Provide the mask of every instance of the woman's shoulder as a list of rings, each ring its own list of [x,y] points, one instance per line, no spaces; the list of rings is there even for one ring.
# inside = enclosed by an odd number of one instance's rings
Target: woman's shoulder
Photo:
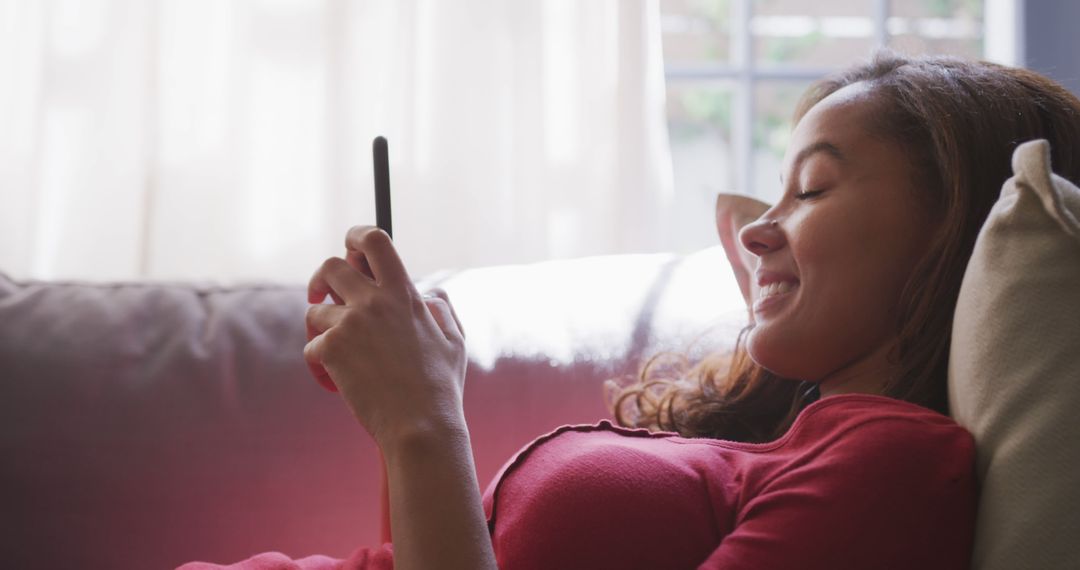
[[[798,416],[789,432],[795,432],[799,429],[809,429],[845,432],[854,432],[860,428],[876,431],[882,429],[907,433],[930,433],[948,436],[970,438],[970,434],[951,418],[936,411],[913,403],[881,395],[851,393],[824,397],[806,406]]]
[[[538,437],[523,447],[500,469],[497,479],[543,448],[550,454],[597,455],[622,454],[630,450],[666,457],[691,456],[676,448],[705,446],[722,453],[721,448],[735,452],[752,462],[756,456],[766,463],[783,463],[784,456],[798,456],[803,459],[838,464],[850,461],[862,464],[872,461],[882,465],[891,465],[913,459],[921,461],[934,459],[963,470],[973,463],[975,448],[971,434],[949,417],[919,405],[883,396],[866,394],[843,394],[822,398],[806,406],[783,436],[768,443],[749,443],[707,438],[686,438],[677,433],[619,426],[606,419],[592,424],[564,425]]]
[[[649,441],[668,440],[679,442],[706,443],[751,451],[768,451],[801,446],[808,442],[872,440],[880,444],[887,441],[917,444],[920,440],[957,445],[974,445],[970,433],[951,418],[926,407],[885,396],[853,393],[825,397],[811,403],[802,410],[790,428],[782,437],[768,443],[746,443],[718,439],[686,438],[675,432],[620,426],[607,419],[591,424],[573,424],[563,425],[536,438],[522,449],[522,453],[561,437],[598,440],[609,439]]]
[[[806,406],[784,438],[786,446],[797,449],[813,449],[835,461],[841,462],[848,458],[863,464],[874,462],[892,469],[917,468],[930,462],[960,470],[969,469],[974,459],[975,448],[973,436],[951,418],[935,411],[912,403],[883,396],[864,394],[844,394],[824,398]]]

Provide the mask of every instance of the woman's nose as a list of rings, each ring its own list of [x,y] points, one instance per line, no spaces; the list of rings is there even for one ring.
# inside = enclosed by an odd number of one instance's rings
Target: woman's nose
[[[739,239],[743,247],[755,255],[760,256],[779,249],[783,246],[785,238],[778,222],[763,216],[743,227],[739,233]]]

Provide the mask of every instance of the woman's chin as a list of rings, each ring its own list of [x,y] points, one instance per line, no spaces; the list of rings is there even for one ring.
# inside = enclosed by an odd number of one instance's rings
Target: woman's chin
[[[773,334],[768,325],[755,325],[748,334],[745,345],[748,356],[758,365],[772,373],[783,378],[798,379],[806,374],[805,366],[797,366],[800,360],[800,354],[793,343],[787,342]]]
[[[758,365],[774,373],[776,365],[780,364],[775,344],[775,342],[770,342],[768,326],[758,323],[749,332],[746,338],[745,348],[749,357]]]

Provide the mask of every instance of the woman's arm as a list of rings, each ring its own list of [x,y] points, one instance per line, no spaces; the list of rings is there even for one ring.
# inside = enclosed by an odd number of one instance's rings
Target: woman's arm
[[[459,425],[416,427],[383,448],[388,473],[391,522],[396,569],[440,568],[469,570],[496,568],[495,558],[481,503],[479,487],[473,462],[469,434],[463,421]]]
[[[470,569],[497,568],[482,508],[462,402],[466,360],[463,331],[444,293],[428,299],[418,294],[387,233],[370,226],[352,227],[346,238],[347,259],[330,258],[314,273],[309,288],[309,302],[313,303],[307,314],[308,340],[303,353],[314,377],[328,389],[340,392],[346,404],[382,450],[387,465],[395,568],[402,570],[437,568]],[[328,293],[337,304],[320,304]]]

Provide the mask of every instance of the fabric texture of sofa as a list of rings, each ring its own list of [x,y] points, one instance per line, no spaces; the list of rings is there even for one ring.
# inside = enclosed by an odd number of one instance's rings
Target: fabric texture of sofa
[[[0,484],[3,494],[1,550],[9,568],[169,568],[188,560],[236,561],[261,551],[276,550],[296,557],[320,553],[344,558],[354,547],[380,541],[380,466],[376,448],[336,395],[323,390],[310,376],[301,354],[305,339],[306,286],[258,285],[219,287],[208,284],[19,282],[0,276]],[[719,245],[690,255],[631,255],[598,257],[442,273],[417,280],[421,290],[437,285],[448,291],[466,331],[470,357],[465,402],[481,485],[522,445],[564,423],[593,423],[608,416],[602,381],[636,372],[642,359],[664,349],[685,350],[696,355],[731,344],[746,319],[745,307]]]

